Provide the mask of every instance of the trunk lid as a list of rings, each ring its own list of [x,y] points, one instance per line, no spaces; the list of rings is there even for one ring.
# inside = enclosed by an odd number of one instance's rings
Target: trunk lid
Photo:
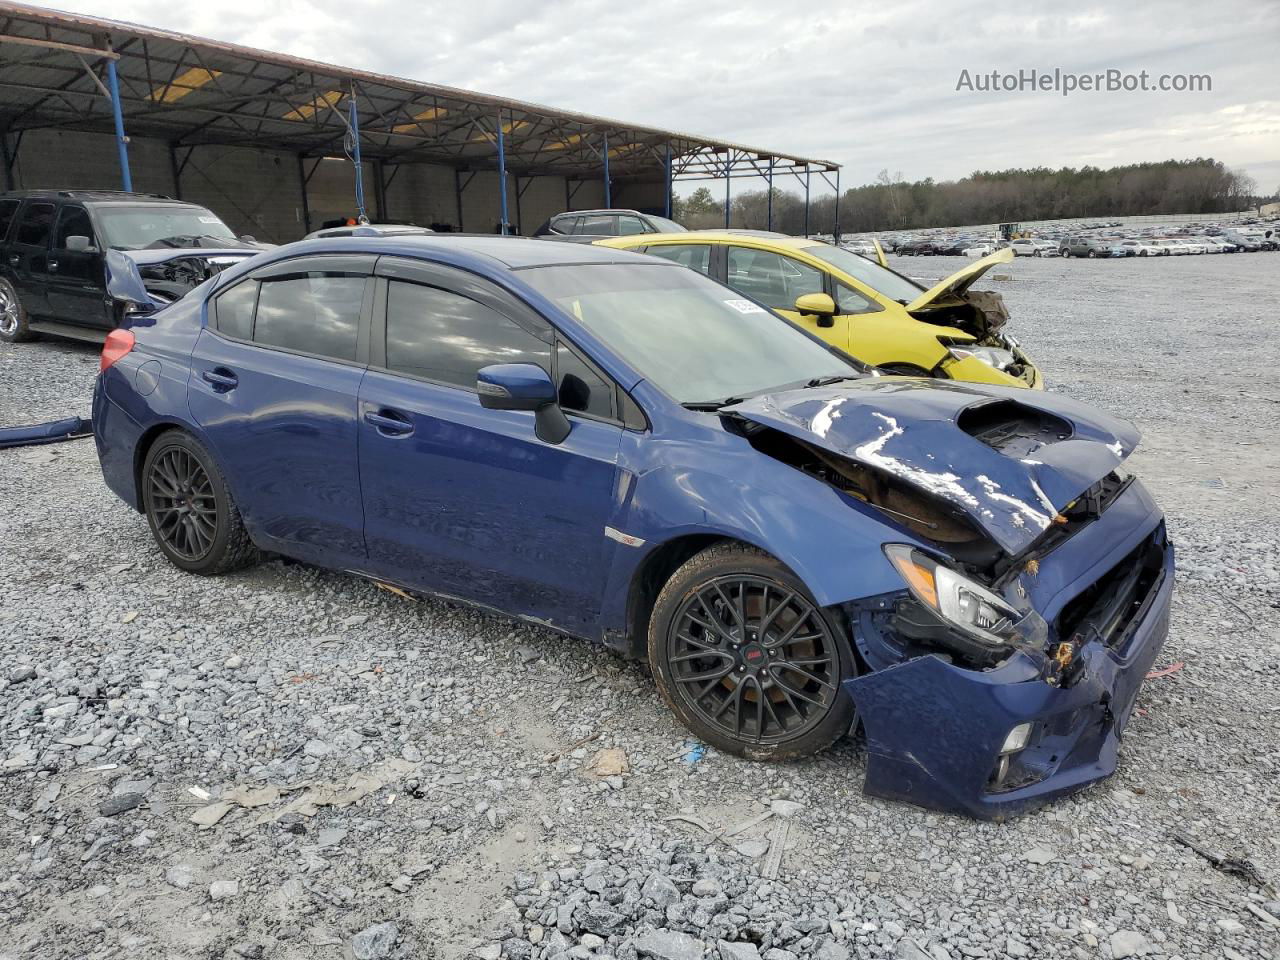
[[[1129,423],[1067,398],[979,384],[887,378],[873,378],[825,387],[791,390],[751,398],[723,409],[722,413],[783,432],[952,505],[1010,556],[1030,548],[1063,509],[1118,466],[1136,447],[1140,433]]]

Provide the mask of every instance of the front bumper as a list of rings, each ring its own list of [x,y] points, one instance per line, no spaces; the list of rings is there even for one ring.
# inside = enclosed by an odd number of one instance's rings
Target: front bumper
[[[999,667],[985,671],[956,666],[937,656],[921,656],[844,682],[856,705],[867,741],[866,794],[990,820],[1004,820],[1112,775],[1116,768],[1119,743],[1143,680],[1166,640],[1174,578],[1173,551],[1158,523],[1139,534],[1157,538],[1163,552],[1160,571],[1119,642],[1097,637],[1081,646],[1076,656],[1084,666],[1069,687],[1047,684],[1042,669],[1027,653],[1017,653]],[[1013,756],[1011,773],[997,781],[1002,743],[1011,730],[1024,722],[1034,725],[1029,746]]]

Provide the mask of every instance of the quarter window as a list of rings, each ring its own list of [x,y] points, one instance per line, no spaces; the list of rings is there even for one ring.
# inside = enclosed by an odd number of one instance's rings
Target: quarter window
[[[222,334],[242,340],[252,340],[254,310],[256,305],[259,283],[247,280],[232,287],[218,296],[214,304],[216,328]]]
[[[54,247],[58,249],[67,249],[67,238],[71,236],[80,236],[87,237],[92,245],[94,238],[94,231],[88,213],[84,208],[76,206],[65,206],[59,211]]]
[[[558,380],[558,396],[561,407],[566,410],[583,412],[604,418],[614,418],[614,390],[612,384],[599,374],[571,348],[563,342],[558,342],[556,352],[556,372]]]
[[[31,203],[24,210],[15,242],[21,244],[44,247],[48,244],[52,228],[55,205],[51,203]]]
[[[619,235],[632,235],[655,231],[648,230],[645,224],[639,217],[628,215],[621,215],[616,218],[617,222],[617,230]]]
[[[253,340],[257,343],[342,360],[356,360],[359,321],[366,280],[363,275],[347,275],[311,270],[303,276],[264,280],[261,284],[253,330]]]
[[[880,310],[879,305],[847,285],[836,282],[836,300],[838,315],[849,315],[873,312]]]
[[[772,308],[795,311],[795,299],[806,294],[823,292],[823,274],[817,269],[770,251],[733,246],[728,248],[728,286]]]
[[[667,244],[649,246],[646,252],[651,255],[663,258],[693,269],[705,275],[710,275],[710,259],[711,249],[709,245],[703,244]]]
[[[388,283],[386,358],[388,368],[396,372],[471,389],[475,388],[477,370],[487,365],[506,363],[533,363],[550,370],[551,346],[500,313],[472,299],[434,287],[394,280]]]

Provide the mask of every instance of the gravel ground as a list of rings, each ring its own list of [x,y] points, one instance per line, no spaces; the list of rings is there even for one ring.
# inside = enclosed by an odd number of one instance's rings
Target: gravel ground
[[[970,957],[1189,958],[1272,960],[1280,955],[1278,891],[1221,870],[1171,838],[1178,832],[1222,856],[1249,859],[1265,879],[1280,880],[1280,571],[1276,307],[1280,278],[1274,254],[1148,261],[1020,260],[986,286],[1005,293],[1017,332],[1057,389],[1136,419],[1146,438],[1131,463],[1164,502],[1181,555],[1171,639],[1158,667],[1181,661],[1186,668],[1145,685],[1114,779],[1008,824],[985,824],[862,797],[863,749],[854,738],[810,761],[768,767],[700,749],[663,709],[645,669],[585,644],[438,601],[414,602],[348,576],[279,561],[213,581],[181,574],[162,561],[143,522],[103,487],[90,441],[0,453],[0,958],[592,957],[959,960]],[[97,353],[79,344],[0,345],[0,424],[85,412]],[[959,261],[902,260],[906,273],[941,277]],[[772,880],[770,843],[783,857]]]

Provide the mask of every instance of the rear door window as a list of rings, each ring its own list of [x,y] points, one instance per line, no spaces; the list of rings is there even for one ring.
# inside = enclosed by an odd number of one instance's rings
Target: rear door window
[[[0,200],[0,243],[4,242],[19,206],[21,201],[14,199]]]
[[[660,257],[693,269],[705,275],[709,275],[710,271],[711,247],[705,244],[660,244],[649,246],[646,252],[651,255]]]
[[[261,284],[253,328],[253,342],[260,344],[335,359],[351,361],[356,360],[359,323],[366,282],[366,276],[335,273],[317,270],[307,272],[304,276],[265,279]]]
[[[577,233],[586,235],[613,236],[617,235],[618,230],[616,222],[617,218],[611,215],[595,215],[583,217],[576,231]]]
[[[551,373],[551,346],[514,321],[488,306],[468,297],[436,287],[405,281],[392,280],[388,282],[386,328],[386,366],[393,371],[474,391],[478,369],[492,364],[534,363]]]
[[[51,236],[55,207],[54,203],[36,202],[27,204],[23,212],[14,242],[34,246],[47,246]]]
[[[637,216],[629,215],[621,215],[616,218],[617,224],[618,235],[632,235],[655,231],[649,230],[643,220]]]

